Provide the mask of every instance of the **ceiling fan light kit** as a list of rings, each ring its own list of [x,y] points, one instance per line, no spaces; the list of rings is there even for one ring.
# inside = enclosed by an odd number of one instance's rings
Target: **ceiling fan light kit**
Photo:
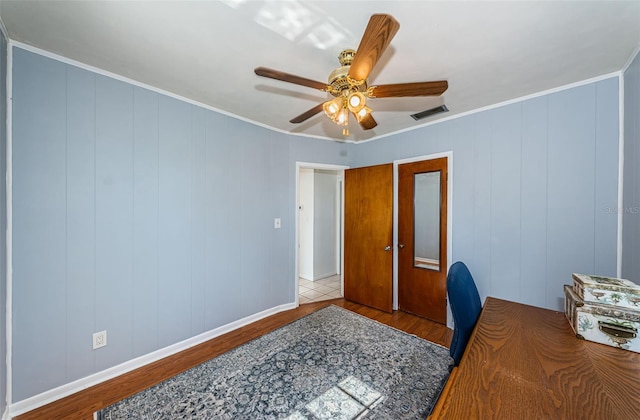
[[[350,88],[346,88],[339,92],[339,95],[333,99],[323,103],[323,111],[336,125],[347,127],[349,120],[349,111],[353,114],[358,122],[359,122],[371,112],[370,108],[366,106],[366,100],[365,95],[358,91]],[[343,135],[348,136],[348,127],[343,130]]]
[[[343,50],[338,57],[341,65],[330,73],[327,84],[276,70],[260,67],[254,69],[257,75],[317,89],[332,94],[334,98],[315,106],[289,121],[293,123],[301,123],[322,111],[336,124],[343,127],[343,135],[348,136],[349,113],[353,115],[364,131],[374,128],[378,124],[373,117],[371,108],[367,106],[367,98],[422,96],[438,96],[448,89],[447,81],[424,82],[369,86],[367,79],[371,71],[399,29],[399,23],[389,14],[375,14],[370,19],[357,50],[347,49]]]

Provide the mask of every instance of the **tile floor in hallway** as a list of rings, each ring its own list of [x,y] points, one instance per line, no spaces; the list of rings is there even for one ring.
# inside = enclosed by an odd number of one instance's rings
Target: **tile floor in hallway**
[[[322,301],[342,297],[341,292],[340,276],[338,275],[333,276],[313,281],[307,280],[299,277],[299,304]]]

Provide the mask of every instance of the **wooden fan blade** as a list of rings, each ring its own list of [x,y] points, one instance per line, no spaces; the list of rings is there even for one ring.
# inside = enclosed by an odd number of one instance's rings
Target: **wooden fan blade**
[[[381,56],[388,46],[398,30],[400,25],[391,15],[383,14],[375,14],[370,19],[350,67],[349,73],[349,77],[356,80],[365,80]]]
[[[321,103],[299,115],[290,120],[290,123],[300,123],[304,121],[317,114],[323,110],[323,103]]]
[[[373,98],[398,97],[419,96],[436,96],[440,95],[448,89],[448,81],[434,81],[432,82],[401,83],[399,84],[390,84],[374,86],[370,87],[370,93],[367,95]]]
[[[360,126],[365,130],[368,130],[373,128],[377,126],[377,123],[370,113],[369,113],[359,122]]]
[[[254,70],[257,75],[287,82],[295,84],[309,87],[320,90],[325,91],[328,86],[327,84],[280,71],[263,67],[258,67]]]

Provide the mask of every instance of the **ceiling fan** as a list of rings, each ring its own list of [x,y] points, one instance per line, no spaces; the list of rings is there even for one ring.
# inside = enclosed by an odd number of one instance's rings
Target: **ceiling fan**
[[[378,125],[371,113],[371,109],[366,104],[366,98],[410,97],[423,96],[439,96],[448,89],[448,81],[438,81],[375,85],[369,86],[367,78],[397,32],[400,25],[390,14],[373,14],[370,19],[357,50],[347,49],[342,51],[339,56],[341,66],[332,71],[326,83],[263,67],[258,67],[254,70],[257,75],[309,87],[330,93],[334,98],[319,104],[290,120],[291,123],[300,123],[322,111],[338,125],[343,127],[343,135],[348,136],[349,113],[353,115],[364,130],[369,130]]]

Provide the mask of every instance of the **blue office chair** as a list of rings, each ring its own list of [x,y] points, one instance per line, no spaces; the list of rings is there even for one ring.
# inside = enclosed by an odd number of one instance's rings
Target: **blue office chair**
[[[467,267],[463,262],[457,261],[450,268],[447,277],[447,291],[455,325],[452,341],[450,347],[450,355],[454,361],[454,366],[458,365],[471,335],[482,308],[481,302],[477,288],[472,276]]]

